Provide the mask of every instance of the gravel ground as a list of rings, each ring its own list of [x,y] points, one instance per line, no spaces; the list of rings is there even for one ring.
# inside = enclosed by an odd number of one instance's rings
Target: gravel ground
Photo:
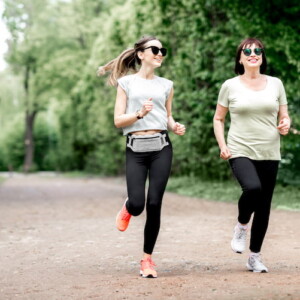
[[[123,178],[71,179],[58,176],[35,175],[14,175],[6,179],[0,186],[0,299],[37,299],[46,300],[57,299],[146,299],[153,300],[176,299],[267,299],[300,299],[300,212],[272,210],[270,224],[263,248],[263,258],[271,273],[258,274],[246,271],[247,254],[234,254],[230,248],[233,227],[236,222],[237,206],[232,204],[214,202],[166,193],[163,205],[161,229],[153,257],[156,263],[159,279],[144,279],[139,276],[139,261],[142,254],[145,214],[133,219],[126,233],[115,230],[115,217],[126,196],[125,182]]]

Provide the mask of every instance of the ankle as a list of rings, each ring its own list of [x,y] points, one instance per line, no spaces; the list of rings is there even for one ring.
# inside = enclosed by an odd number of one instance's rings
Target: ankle
[[[260,252],[250,252],[249,256],[252,257],[259,257],[260,256]]]
[[[144,253],[143,256],[142,260],[146,260],[150,259],[151,260],[152,259],[152,255],[150,254],[148,254]]]
[[[242,229],[247,230],[248,228],[248,224],[242,224],[238,222],[237,224],[240,229]]]

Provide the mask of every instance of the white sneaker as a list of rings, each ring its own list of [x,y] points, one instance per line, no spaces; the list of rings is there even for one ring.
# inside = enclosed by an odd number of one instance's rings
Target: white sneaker
[[[242,253],[245,251],[246,243],[247,229],[240,228],[237,223],[237,225],[234,228],[234,233],[233,238],[231,242],[231,247],[234,252],[238,253]]]
[[[266,273],[268,272],[268,268],[262,263],[260,254],[256,254],[258,255],[250,255],[247,263],[246,266],[247,267],[249,271],[261,273]]]

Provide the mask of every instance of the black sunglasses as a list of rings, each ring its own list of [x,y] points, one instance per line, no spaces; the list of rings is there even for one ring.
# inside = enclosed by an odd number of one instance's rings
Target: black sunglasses
[[[244,48],[246,49],[242,49],[243,52],[245,56],[250,56],[252,52],[253,51],[249,48]],[[263,50],[262,48],[255,48],[254,50],[254,54],[258,56],[260,56],[262,54]]]
[[[162,56],[166,56],[167,52],[167,49],[165,48],[159,48],[155,46],[150,46],[148,47],[143,49],[143,51],[147,49],[151,48],[153,54],[156,55],[160,52],[159,51],[161,52]]]

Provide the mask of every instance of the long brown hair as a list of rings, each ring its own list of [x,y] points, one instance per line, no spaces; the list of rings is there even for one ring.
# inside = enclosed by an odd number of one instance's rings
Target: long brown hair
[[[100,76],[104,75],[106,72],[110,71],[111,73],[108,79],[108,83],[114,87],[117,83],[117,79],[124,76],[131,70],[137,72],[136,65],[141,65],[141,61],[137,55],[138,51],[143,51],[146,43],[152,40],[157,40],[157,38],[153,36],[144,36],[134,44],[134,48],[129,48],[124,51],[116,58],[110,61],[104,65],[98,68],[97,75]]]
[[[240,44],[237,49],[235,63],[235,68],[234,70],[236,74],[241,75],[245,73],[244,67],[240,62],[241,53],[243,49],[245,46],[254,44],[263,49],[262,54],[262,63],[260,67],[260,73],[263,74],[264,74],[267,68],[267,61],[265,53],[264,45],[263,44],[259,39],[255,38],[245,38]]]

